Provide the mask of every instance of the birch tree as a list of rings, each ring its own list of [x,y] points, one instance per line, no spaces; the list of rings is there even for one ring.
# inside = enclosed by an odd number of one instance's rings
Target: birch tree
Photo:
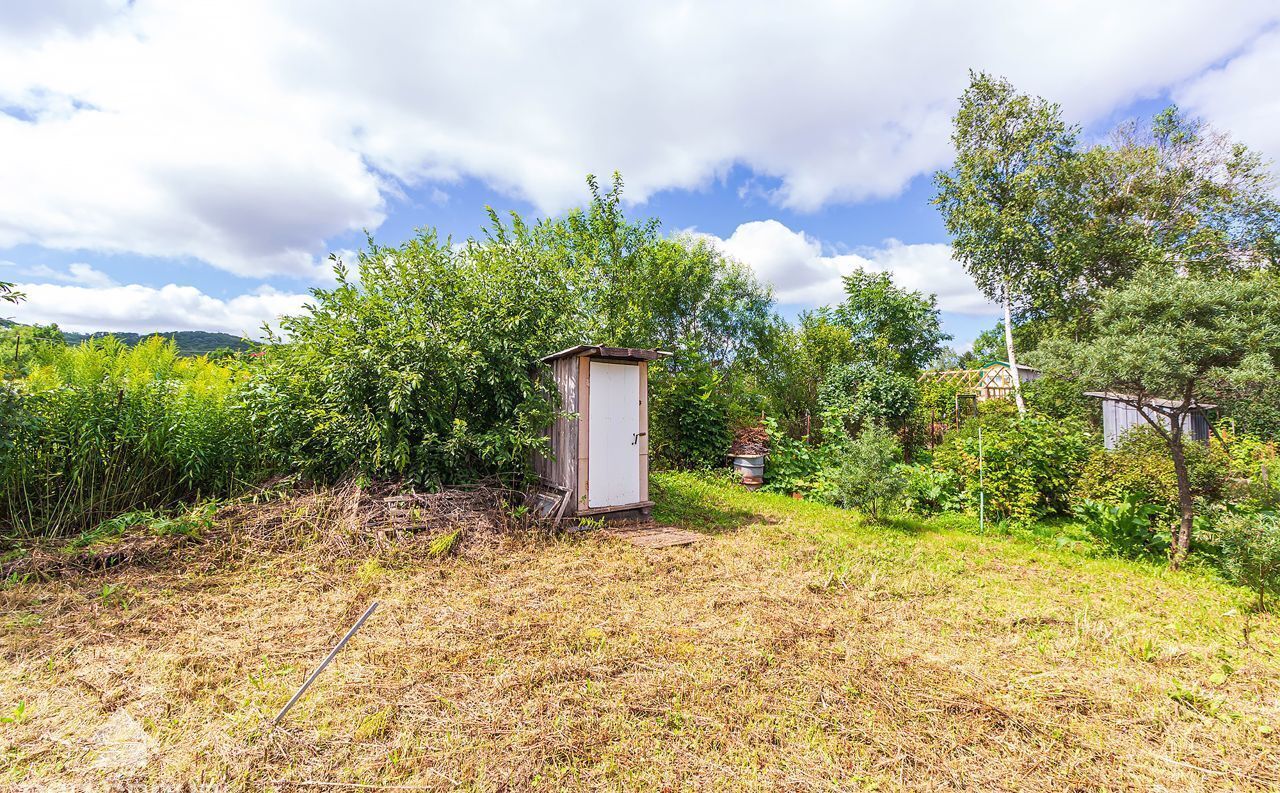
[[[970,84],[961,97],[952,136],[956,156],[952,168],[934,175],[938,191],[933,202],[939,207],[952,240],[953,251],[983,294],[1003,308],[1006,353],[1014,378],[1014,394],[1019,413],[1025,413],[1012,328],[1015,312],[1034,303],[1036,292],[1054,289],[1054,264],[1063,265],[1072,254],[1060,231],[1073,225],[1071,216],[1078,211],[1071,179],[1078,129],[1062,122],[1059,105],[1017,91],[1007,80],[972,71]]]

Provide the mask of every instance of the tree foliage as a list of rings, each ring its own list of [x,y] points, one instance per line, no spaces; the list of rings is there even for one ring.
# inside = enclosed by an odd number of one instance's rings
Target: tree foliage
[[[1182,521],[1171,542],[1171,557],[1176,564],[1190,548],[1194,504],[1182,440],[1191,414],[1225,390],[1274,378],[1280,359],[1280,303],[1275,300],[1277,284],[1270,275],[1231,279],[1192,276],[1174,277],[1155,269],[1104,295],[1097,310],[1097,333],[1085,343],[1060,338],[1045,345],[1044,355],[1051,368],[1093,389],[1112,392],[1136,409],[1167,442],[1177,473]]]
[[[850,330],[850,338],[862,360],[869,360],[903,374],[914,374],[941,353],[943,343],[952,337],[942,331],[936,297],[896,286],[888,273],[872,273],[859,269],[843,277],[845,300],[829,313],[832,321]]]
[[[4,302],[17,303],[24,299],[25,295],[17,290],[14,284],[9,282],[0,281],[0,302]]]
[[[870,425],[877,424],[898,431],[913,414],[919,401],[919,389],[915,378],[885,368],[870,361],[861,361],[832,370],[820,385],[818,400],[823,429],[823,439],[829,441],[857,437]]]
[[[802,313],[794,326],[785,327],[777,337],[768,365],[761,370],[760,387],[767,399],[769,412],[778,418],[781,428],[796,439],[821,429],[819,389],[833,371],[861,360],[862,352],[854,343],[852,334],[848,327],[833,321],[829,312],[810,311]]]
[[[490,209],[490,223],[481,236],[457,245],[427,229],[397,248],[373,243],[360,255],[354,277],[339,263],[337,288],[315,291],[307,311],[280,324],[289,341],[268,353],[258,393],[264,429],[287,464],[330,478],[352,471],[405,477],[428,485],[449,484],[497,473],[517,480],[526,474],[531,453],[545,449],[543,430],[553,413],[546,377],[540,375],[540,357],[580,342],[659,348],[676,352],[669,362],[653,367],[658,396],[682,401],[745,376],[777,327],[770,294],[745,267],[693,238],[661,238],[656,221],[628,222],[621,209],[621,179],[605,193],[590,179],[591,204],[564,217],[530,224],[514,213],[505,219]],[[714,411],[689,412],[655,403],[653,432],[671,461],[701,464],[727,453],[728,440],[712,454],[712,439],[725,436],[728,387],[715,392]]]
[[[934,175],[938,192],[933,202],[940,208],[956,255],[984,294],[997,303],[1008,299],[1017,306],[1027,306],[1049,282],[1049,270],[1065,258],[1061,249],[1070,244],[1068,235],[1060,233],[1070,222],[1070,196],[1061,189],[1064,170],[1074,156],[1078,130],[1062,122],[1059,105],[1017,91],[1008,81],[980,73],[971,73],[971,82],[961,98],[952,137],[956,154],[952,168]]]
[[[1011,328],[1013,314],[1055,293],[1055,273],[1078,259],[1071,230],[1080,214],[1077,190],[1065,189],[1075,153],[1077,130],[1062,121],[1058,105],[1016,91],[1008,81],[972,72],[970,84],[962,96],[951,136],[956,152],[953,168],[934,175],[938,191],[933,203],[940,207],[956,255],[985,296],[1004,305],[1006,332],[1006,360],[1015,367],[1018,363]],[[1024,409],[1020,385],[1015,377],[1014,394],[1020,411]]]
[[[1274,196],[1275,178],[1263,157],[1198,119],[1189,118],[1172,105],[1154,116],[1148,123],[1127,122],[1117,130],[1111,154],[1113,180],[1103,180],[1095,190],[1105,204],[1096,214],[1109,220],[1106,240],[1122,240],[1118,263],[1124,277],[1150,265],[1164,265],[1168,270],[1205,276],[1218,276],[1274,267],[1280,259],[1280,205]]]

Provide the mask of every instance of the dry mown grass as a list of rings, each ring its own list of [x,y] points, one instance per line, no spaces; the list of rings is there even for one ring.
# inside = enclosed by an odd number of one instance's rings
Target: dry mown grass
[[[26,705],[0,728],[0,780],[11,786],[197,783],[236,788],[337,788],[334,783],[450,789],[602,788],[973,789],[1244,789],[1280,786],[1280,622],[1246,612],[1247,594],[1195,576],[956,532],[862,527],[846,512],[728,489],[683,476],[659,476],[662,518],[699,527],[711,536],[692,546],[647,551],[598,536],[503,540],[464,546],[458,558],[427,558],[424,541],[336,546],[323,538],[274,546],[228,540],[236,552],[189,545],[175,561],[79,574],[1,591],[0,715]],[[278,729],[267,725],[307,672],[373,598],[383,605]],[[306,505],[299,505],[292,531],[309,523]]]

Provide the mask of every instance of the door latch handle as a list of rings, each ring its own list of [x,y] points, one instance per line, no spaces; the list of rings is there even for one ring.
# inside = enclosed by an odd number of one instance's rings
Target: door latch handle
[[[643,436],[647,436],[647,432],[639,432],[637,433],[633,433],[633,440],[631,445],[637,445],[639,437]]]

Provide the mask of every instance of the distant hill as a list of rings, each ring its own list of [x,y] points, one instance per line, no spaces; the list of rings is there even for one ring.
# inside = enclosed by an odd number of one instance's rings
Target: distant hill
[[[206,354],[221,349],[240,351],[252,349],[253,344],[235,335],[219,332],[197,331],[175,331],[143,334],[127,332],[105,332],[83,333],[60,331],[68,344],[78,344],[90,339],[114,336],[127,346],[133,346],[143,339],[153,336],[161,336],[173,340],[177,346],[180,354],[190,356]],[[0,318],[0,328],[18,327],[19,323]]]
[[[202,331],[177,331],[143,334],[124,332],[99,332],[88,334],[63,331],[63,335],[68,344],[77,344],[89,339],[113,336],[126,345],[133,346],[143,339],[153,336],[161,336],[173,340],[182,355],[202,355],[221,349],[240,351],[252,349],[253,344],[240,337],[225,333]]]

